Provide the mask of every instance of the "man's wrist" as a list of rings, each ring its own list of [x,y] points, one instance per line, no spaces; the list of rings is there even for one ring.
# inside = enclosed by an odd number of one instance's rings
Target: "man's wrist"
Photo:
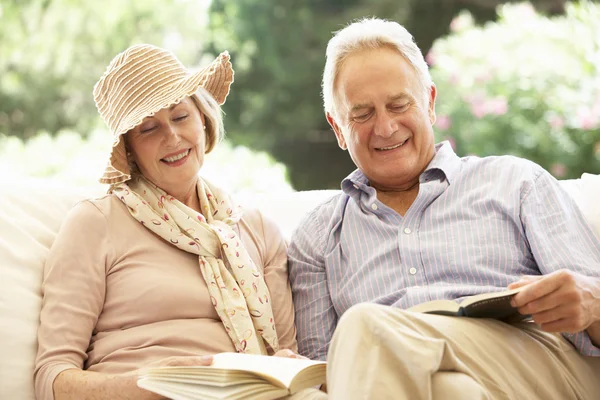
[[[595,302],[592,308],[592,317],[594,321],[588,328],[586,331],[590,337],[593,343],[596,347],[600,347],[600,277],[596,277],[598,278],[593,278],[593,288],[594,294]]]
[[[589,326],[587,330],[586,330],[591,339],[593,344],[597,347],[600,347],[600,320],[599,320]]]

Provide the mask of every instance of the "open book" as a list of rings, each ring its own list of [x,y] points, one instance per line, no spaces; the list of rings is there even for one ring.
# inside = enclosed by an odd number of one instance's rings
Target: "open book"
[[[144,370],[137,383],[139,387],[176,400],[244,399],[267,400],[288,396],[306,388],[323,384],[326,380],[326,362],[258,355],[254,355],[235,353],[219,353],[214,356],[214,360],[212,366],[157,367]]]
[[[522,290],[523,287],[520,288],[492,293],[481,294],[467,297],[458,303],[451,300],[436,300],[420,304],[408,309],[409,311],[454,316],[459,316],[475,318],[490,318],[502,320],[521,320],[528,317],[519,314],[517,309],[513,308],[510,303],[512,296]]]

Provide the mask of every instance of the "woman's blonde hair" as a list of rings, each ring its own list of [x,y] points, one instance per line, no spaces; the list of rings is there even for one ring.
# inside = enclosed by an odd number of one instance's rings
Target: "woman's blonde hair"
[[[200,88],[196,93],[191,96],[191,98],[198,109],[205,117],[206,144],[205,153],[210,153],[217,144],[221,142],[225,135],[223,120],[223,112],[221,107],[205,88]]]

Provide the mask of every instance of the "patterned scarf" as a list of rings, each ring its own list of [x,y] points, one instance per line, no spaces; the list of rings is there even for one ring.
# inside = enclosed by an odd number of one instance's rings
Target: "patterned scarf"
[[[205,280],[214,306],[238,352],[257,354],[266,354],[264,339],[275,352],[279,349],[278,339],[275,327],[269,292],[261,272],[257,269],[237,235],[232,228],[242,217],[242,207],[234,205],[229,197],[222,191],[200,178],[197,187],[202,213],[196,212],[147,180],[143,177],[136,177],[125,183],[113,186],[113,193],[127,206],[132,216],[148,229],[182,250],[198,255],[200,269]]]

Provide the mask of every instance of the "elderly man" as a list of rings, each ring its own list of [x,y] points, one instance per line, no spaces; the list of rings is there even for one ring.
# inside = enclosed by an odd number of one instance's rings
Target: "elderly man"
[[[397,23],[368,18],[352,24],[336,34],[329,43],[323,81],[323,93],[326,116],[342,149],[347,150],[358,169],[342,181],[342,192],[312,211],[295,232],[289,251],[290,272],[295,302],[300,353],[311,358],[328,359],[329,391],[332,398],[386,399],[391,398],[422,399],[597,399],[600,395],[600,243],[571,198],[543,168],[529,161],[513,157],[458,157],[448,143],[434,144],[435,103],[437,91],[424,60],[410,33]],[[450,299],[525,286],[512,300],[520,313],[532,316],[533,321],[510,324],[494,320],[451,317],[405,311],[416,304],[438,299]]]

